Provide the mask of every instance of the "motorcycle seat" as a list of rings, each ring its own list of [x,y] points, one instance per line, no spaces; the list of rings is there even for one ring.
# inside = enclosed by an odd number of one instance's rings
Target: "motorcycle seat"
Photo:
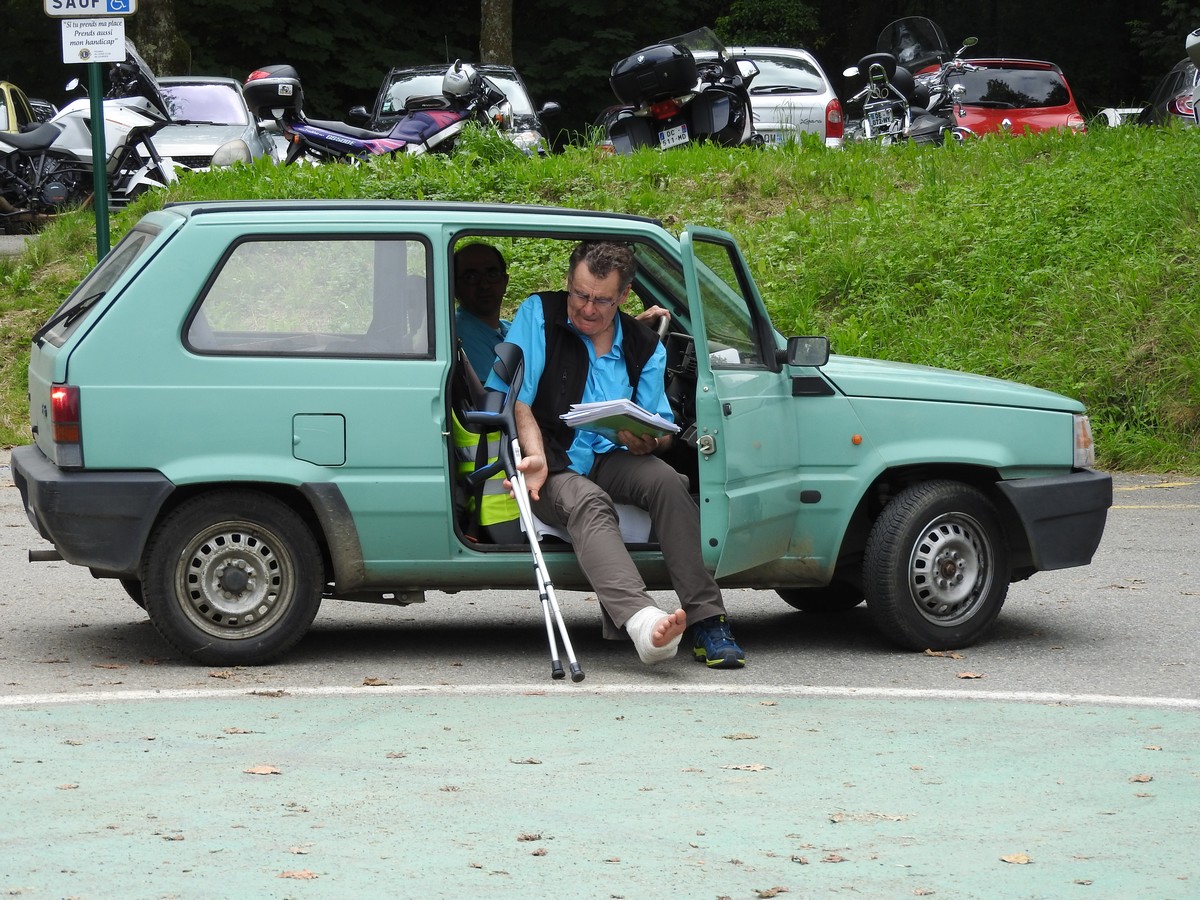
[[[60,134],[60,128],[50,123],[45,123],[30,131],[22,133],[9,133],[3,135],[3,140],[9,144],[21,150],[32,151],[46,150]]]

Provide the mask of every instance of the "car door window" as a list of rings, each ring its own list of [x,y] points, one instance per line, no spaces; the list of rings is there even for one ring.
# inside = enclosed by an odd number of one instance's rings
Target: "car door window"
[[[720,244],[698,241],[693,244],[696,261],[700,295],[708,342],[710,364],[714,369],[741,366],[763,366],[763,361],[743,289],[727,247]]]
[[[251,239],[235,244],[221,262],[188,325],[185,338],[190,347],[199,352],[250,355],[327,356],[386,356],[427,357],[431,346],[429,317],[428,248],[421,240],[397,238],[304,238]]]

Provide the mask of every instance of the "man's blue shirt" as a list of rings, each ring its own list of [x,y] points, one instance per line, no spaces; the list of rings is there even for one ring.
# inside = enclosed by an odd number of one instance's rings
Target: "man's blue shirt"
[[[597,358],[591,339],[579,334],[588,351],[590,367],[581,402],[632,399],[640,406],[673,422],[673,416],[665,392],[665,375],[666,353],[661,343],[657,345],[650,359],[643,368],[635,397],[631,397],[627,368],[623,357],[621,320],[616,317],[613,347],[604,356]],[[507,333],[506,340],[519,346],[524,354],[524,379],[517,400],[532,407],[546,363],[545,322],[541,297],[535,294],[522,303]],[[571,470],[586,476],[590,473],[596,455],[624,448],[595,433],[577,430],[568,452]],[[486,379],[486,388],[506,393],[508,387],[492,372]]]
[[[477,376],[483,381],[491,370],[495,357],[495,345],[506,338],[510,325],[506,320],[500,320],[500,329],[495,329],[474,315],[459,307],[455,311],[456,331],[469,361]]]

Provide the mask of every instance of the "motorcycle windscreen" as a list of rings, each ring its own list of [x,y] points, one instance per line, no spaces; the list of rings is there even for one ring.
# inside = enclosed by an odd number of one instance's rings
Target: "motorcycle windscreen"
[[[939,26],[926,17],[909,17],[892,22],[882,30],[877,41],[877,51],[893,54],[900,64],[915,74],[925,67],[938,64],[951,57],[952,53]]]

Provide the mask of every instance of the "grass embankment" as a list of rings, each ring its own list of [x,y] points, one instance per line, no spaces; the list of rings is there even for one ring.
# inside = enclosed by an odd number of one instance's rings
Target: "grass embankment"
[[[838,154],[808,143],[769,152],[699,147],[613,159],[581,147],[547,159],[525,159],[503,142],[475,135],[453,156],[383,160],[367,166],[258,167],[191,176],[113,219],[113,243],[148,206],[174,200],[283,197],[446,199],[550,204],[653,215],[674,231],[684,222],[722,227],[737,236],[778,328],[785,333],[826,333],[836,352],[934,365],[1018,380],[1080,398],[1090,407],[1101,466],[1111,469],[1200,473],[1200,286],[1197,282],[1200,130],[1105,129],[1081,137],[1054,135],[985,139],[962,148],[850,147]],[[0,444],[28,441],[25,377],[29,336],[95,261],[90,213],[64,215],[37,237],[24,257],[0,262],[0,338],[4,347],[0,387]],[[538,271],[538,261],[519,259],[512,267],[524,277],[511,293],[562,274]]]

